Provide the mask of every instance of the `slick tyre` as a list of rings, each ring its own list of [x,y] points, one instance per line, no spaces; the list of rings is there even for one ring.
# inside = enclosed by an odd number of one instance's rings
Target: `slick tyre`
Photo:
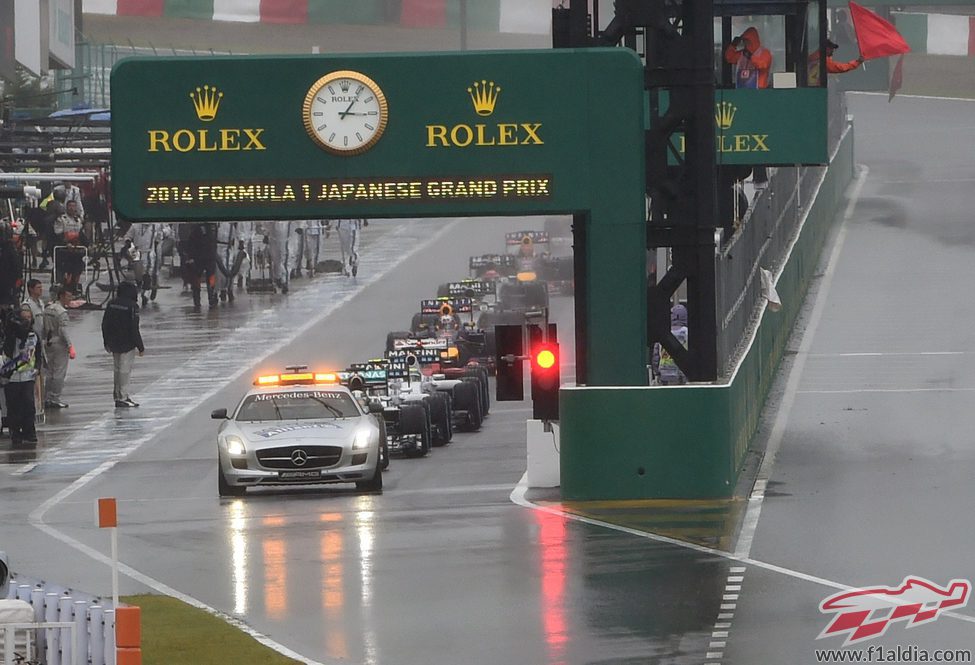
[[[383,488],[383,484],[382,469],[380,464],[377,464],[373,475],[369,480],[359,481],[356,482],[356,489],[362,492],[375,493],[381,493]]]
[[[490,408],[490,387],[487,370],[480,366],[468,368],[465,376],[477,379],[480,387],[479,390],[481,398],[481,411],[483,416],[488,415]]]
[[[415,447],[406,450],[405,455],[412,458],[423,457],[429,452],[431,444],[429,421],[426,409],[420,404],[403,406],[400,410],[400,433],[405,434],[419,435],[419,444]]]
[[[228,483],[222,471],[218,469],[218,493],[220,497],[238,497],[246,495],[246,487],[242,486],[235,486]]]
[[[390,463],[386,425],[385,421],[382,417],[378,417],[377,420],[380,432],[379,440],[380,444],[380,468],[384,471],[388,468]]]
[[[450,408],[446,395],[440,394],[432,394],[428,400],[431,408],[431,419],[433,427],[433,446],[443,446],[450,442],[452,435],[452,428]]]
[[[543,309],[549,307],[549,297],[546,284],[542,283],[533,283],[526,286],[526,302],[531,309]]]
[[[469,431],[476,431],[481,427],[482,418],[480,404],[481,404],[476,381],[472,380],[464,380],[454,386],[453,393],[456,410],[465,413],[464,428]]]

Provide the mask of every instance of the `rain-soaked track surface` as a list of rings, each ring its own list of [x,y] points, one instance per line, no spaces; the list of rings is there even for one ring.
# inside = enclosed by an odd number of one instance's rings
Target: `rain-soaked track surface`
[[[55,533],[105,552],[104,535],[91,527],[91,500],[110,495],[120,499],[120,550],[123,561],[141,573],[246,622],[260,632],[314,661],[394,664],[640,662],[698,663],[703,658],[728,566],[720,560],[514,506],[509,496],[525,470],[524,420],[530,415],[526,403],[495,404],[480,434],[457,433],[453,442],[422,460],[393,459],[382,496],[360,496],[348,491],[259,492],[240,500],[217,499],[213,408],[233,405],[250,380],[248,372],[223,387],[218,380],[199,402],[178,403],[178,390],[167,384],[173,410],[163,432],[68,496],[35,508],[87,467],[73,470],[51,453],[31,472],[4,483],[15,502],[5,504],[5,519],[31,511],[48,533],[19,524],[16,547],[6,547],[23,573],[60,575],[60,581],[98,592],[107,590],[108,570],[51,537]],[[465,274],[468,255],[501,250],[505,231],[525,227],[526,220],[488,221],[463,220],[262,364],[268,368],[304,360],[329,364],[376,356],[388,330],[400,329],[437,284]],[[553,302],[564,335],[571,331],[571,300]],[[296,325],[296,298],[277,314],[281,326]],[[94,433],[71,454],[83,457],[79,449],[107,450]],[[207,369],[225,360],[219,347],[200,361]],[[250,354],[259,359],[273,342],[264,336]],[[143,588],[123,578],[123,591]],[[141,414],[154,407],[146,397]],[[193,395],[206,390],[192,382]],[[145,427],[137,435],[153,436]],[[572,379],[571,365],[562,374]]]
[[[806,307],[809,341],[790,363],[801,371],[750,553],[753,558],[844,585],[896,587],[910,574],[944,585],[954,578],[972,579],[971,553],[975,547],[972,525],[975,414],[970,406],[975,387],[975,309],[970,286],[975,279],[975,227],[973,223],[975,167],[970,148],[975,142],[975,102],[896,98],[889,105],[885,96],[851,95],[850,108],[855,117],[857,161],[869,167],[860,196],[842,230],[836,261],[819,285],[831,280],[817,325]],[[840,649],[843,637],[815,640],[832,618],[819,612],[819,603],[838,589],[751,567],[744,577],[722,663],[817,663],[815,649]],[[975,624],[969,620],[946,617],[906,632],[904,621],[892,624],[883,638],[860,643],[860,648],[916,645],[929,650],[975,648]],[[975,617],[970,606],[960,612]]]
[[[90,527],[92,498],[111,494],[122,499],[122,560],[143,573],[245,621],[271,638],[318,662],[412,663],[813,663],[816,648],[838,648],[841,640],[814,640],[827,621],[818,603],[835,589],[822,583],[893,586],[912,573],[941,584],[968,575],[972,462],[970,409],[973,306],[970,298],[973,165],[967,153],[975,133],[971,103],[861,97],[850,100],[857,119],[858,160],[871,168],[846,234],[822,316],[814,330],[750,555],[783,568],[772,570],[512,506],[508,496],[524,470],[524,405],[495,405],[482,433],[462,435],[426,460],[393,460],[383,496],[362,497],[342,492],[269,493],[240,500],[217,500],[210,408],[231,405],[246,385],[246,376],[220,389],[157,438],[47,511],[43,521],[77,541],[107,551],[106,537]],[[463,222],[303,335],[275,364],[316,353],[324,361],[375,354],[388,330],[403,325],[421,295],[465,270],[466,255],[497,249],[502,232],[524,224]],[[14,560],[61,574],[61,580],[96,592],[108,589],[107,569],[24,523],[23,515],[57,491],[59,482],[41,469],[18,480],[4,479],[3,521],[12,525]],[[971,647],[972,623],[945,617],[906,634],[895,624],[877,644],[917,644],[929,649]],[[124,579],[126,591],[142,588]]]

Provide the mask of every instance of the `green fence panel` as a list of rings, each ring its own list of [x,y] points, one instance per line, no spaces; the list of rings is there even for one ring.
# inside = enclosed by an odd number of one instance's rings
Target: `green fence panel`
[[[928,15],[920,13],[897,13],[892,16],[898,30],[910,46],[913,52],[918,53],[927,53],[928,25]]]
[[[385,19],[385,0],[308,0],[308,22],[320,24],[353,25],[374,25],[383,23]]]
[[[207,20],[211,20],[213,16],[213,0],[165,0],[164,13],[165,17],[178,18],[187,18]]]

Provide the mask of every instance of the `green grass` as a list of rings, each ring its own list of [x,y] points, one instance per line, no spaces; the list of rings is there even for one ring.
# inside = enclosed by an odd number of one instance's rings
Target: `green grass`
[[[144,665],[223,665],[230,663],[237,665],[277,665],[293,664],[299,662],[279,654],[259,643],[255,639],[215,616],[170,597],[157,595],[138,595],[121,598],[125,604],[141,607],[142,651],[142,661]]]

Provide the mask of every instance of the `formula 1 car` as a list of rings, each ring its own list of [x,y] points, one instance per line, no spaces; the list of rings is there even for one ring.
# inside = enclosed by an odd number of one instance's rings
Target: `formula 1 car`
[[[233,410],[219,409],[212,412],[211,417],[222,421],[217,433],[218,473],[218,491],[221,496],[242,496],[250,486],[286,486],[333,483],[354,483],[358,489],[369,492],[382,491],[382,455],[384,449],[380,427],[372,409],[363,409],[347,387],[340,385],[335,373],[309,372],[305,366],[288,367],[285,373],[258,377]]]
[[[364,394],[369,402],[382,405],[383,431],[390,452],[399,452],[408,457],[424,457],[434,445],[445,445],[453,437],[451,405],[447,396],[431,395],[427,398],[422,395],[406,395],[400,388],[399,372],[389,370],[389,363],[385,358],[352,365],[348,370],[339,373],[340,381],[356,394]]]
[[[419,341],[424,349],[440,351],[439,365],[444,369],[463,367],[473,362],[491,368],[494,363],[494,331],[481,329],[474,323],[473,302],[470,298],[442,298],[422,300],[420,310],[413,318],[410,331],[395,331],[387,334],[386,354],[402,347],[412,347]]]

